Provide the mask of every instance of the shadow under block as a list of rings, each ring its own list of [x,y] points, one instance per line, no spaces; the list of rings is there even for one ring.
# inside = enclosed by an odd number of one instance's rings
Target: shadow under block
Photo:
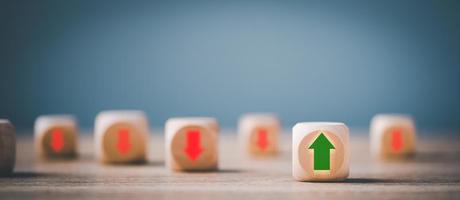
[[[278,152],[279,135],[281,130],[281,125],[279,119],[275,115],[271,114],[246,114],[240,118],[238,126],[238,130],[240,145],[244,153],[253,156],[271,156],[277,154]]]
[[[4,119],[0,119],[0,175],[7,175],[11,173],[13,171],[15,164],[16,145],[15,130],[13,126],[9,121]]]
[[[95,126],[95,135],[94,133],[95,140],[96,156],[98,160],[104,163],[138,163],[145,162],[147,154],[149,137],[149,127],[146,115],[141,111],[122,111],[106,111],[102,112],[96,117]]]
[[[370,129],[371,129],[370,136],[370,145],[371,151],[374,157],[383,160],[406,159],[410,157],[415,153],[416,137],[416,130],[415,125],[413,119],[409,116],[405,115],[393,114],[379,114],[374,117],[371,122]]]
[[[66,159],[75,158],[77,154],[78,142],[78,129],[76,121],[73,116],[67,115],[42,115],[36,119],[34,128],[35,136],[35,148],[37,152],[42,158],[51,159]]]
[[[349,131],[346,125],[342,123],[324,122],[305,122],[303,123],[298,123],[293,127],[292,144],[292,174],[295,180],[302,181],[343,181],[349,176]]]
[[[175,171],[208,171],[217,170],[218,166],[218,138],[219,126],[217,120],[212,118],[192,117],[187,118],[172,118],[167,121],[165,127],[166,134],[165,141],[166,148],[165,151],[166,167]]]

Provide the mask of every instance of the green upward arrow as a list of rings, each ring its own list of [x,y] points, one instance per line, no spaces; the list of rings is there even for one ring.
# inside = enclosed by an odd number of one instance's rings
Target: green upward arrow
[[[314,150],[314,170],[330,170],[330,149],[335,149],[335,148],[331,142],[327,139],[325,135],[321,132],[320,134],[315,140],[309,148]]]

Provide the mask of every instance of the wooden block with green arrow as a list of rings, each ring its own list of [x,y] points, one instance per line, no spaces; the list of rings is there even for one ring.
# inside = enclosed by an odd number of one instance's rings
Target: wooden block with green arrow
[[[297,123],[293,128],[292,149],[292,157],[293,177],[299,181],[340,181],[347,178],[349,169],[348,162],[348,148],[349,132],[347,127],[344,123],[328,122],[305,122],[301,123]]]

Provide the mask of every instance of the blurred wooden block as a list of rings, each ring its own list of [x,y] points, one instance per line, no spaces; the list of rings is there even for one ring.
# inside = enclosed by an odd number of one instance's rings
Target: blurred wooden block
[[[415,125],[413,120],[410,116],[406,115],[394,114],[381,114],[374,116],[371,122],[371,128],[370,139],[371,151],[374,157],[378,158],[382,160],[403,159],[407,159],[415,153],[416,137],[416,132]]]
[[[216,170],[218,167],[218,138],[219,126],[217,121],[213,118],[172,118],[167,121],[165,127],[166,134],[165,141],[166,151],[165,159],[167,168],[177,171],[197,171]]]
[[[119,111],[105,111],[98,114],[95,123],[95,150],[97,159],[102,162],[109,163],[134,163],[145,162],[147,154],[149,137],[149,129],[148,120],[145,114],[141,111],[125,111],[121,110]]]
[[[240,118],[238,128],[239,137],[240,143],[245,152],[253,156],[268,156],[277,154],[278,152],[279,135],[281,130],[281,124],[279,120],[275,115],[271,114],[246,114]]]
[[[292,169],[293,177],[299,181],[340,181],[344,180],[349,176],[349,131],[346,125],[342,123],[326,122],[305,122],[303,123],[298,123],[293,127],[292,146]]]
[[[0,119],[0,175],[6,175],[11,174],[13,170],[15,165],[16,143],[15,130],[13,126],[9,121],[9,120],[4,119]]]
[[[35,122],[34,130],[35,134],[35,144],[36,150],[39,156],[43,158],[50,159],[64,159],[75,158],[77,154],[78,136],[78,130],[75,118],[70,115],[44,115],[38,117]]]

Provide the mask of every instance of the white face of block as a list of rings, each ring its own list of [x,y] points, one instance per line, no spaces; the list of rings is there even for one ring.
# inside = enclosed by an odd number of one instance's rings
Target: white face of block
[[[276,116],[271,114],[247,114],[240,118],[238,127],[239,131],[239,138],[241,145],[245,152],[249,153],[250,155],[259,156],[272,155],[277,153],[278,151],[279,136],[281,128],[280,122]]]
[[[13,126],[9,121],[4,119],[0,119],[0,175],[10,174],[13,170],[15,163],[16,142],[15,135],[15,130]]]
[[[165,136],[166,148],[165,150],[166,154],[166,166],[173,170],[183,171],[204,170],[216,170],[218,166],[218,135],[219,127],[217,121],[212,118],[171,118],[166,123],[166,138]]]
[[[346,179],[348,177],[349,169],[349,149],[348,145],[349,137],[349,132],[347,127],[344,123],[324,122],[307,122],[296,124],[293,128],[292,149],[293,177],[299,181],[338,181]]]
[[[35,129],[35,143],[36,149],[39,155],[46,158],[72,158],[76,156],[77,152],[78,133],[76,121],[73,116],[67,115],[44,115],[37,118],[34,129]]]
[[[108,163],[126,163],[143,162],[145,161],[148,147],[149,129],[146,115],[140,111],[106,111],[101,113],[96,117],[95,130],[95,138],[96,156],[100,161]]]
[[[371,122],[371,131],[370,135],[371,145],[371,151],[373,155],[377,158],[384,159],[403,159],[408,157],[414,154],[415,150],[416,139],[416,135],[415,126],[413,120],[410,116],[394,114],[381,114],[374,117]]]

